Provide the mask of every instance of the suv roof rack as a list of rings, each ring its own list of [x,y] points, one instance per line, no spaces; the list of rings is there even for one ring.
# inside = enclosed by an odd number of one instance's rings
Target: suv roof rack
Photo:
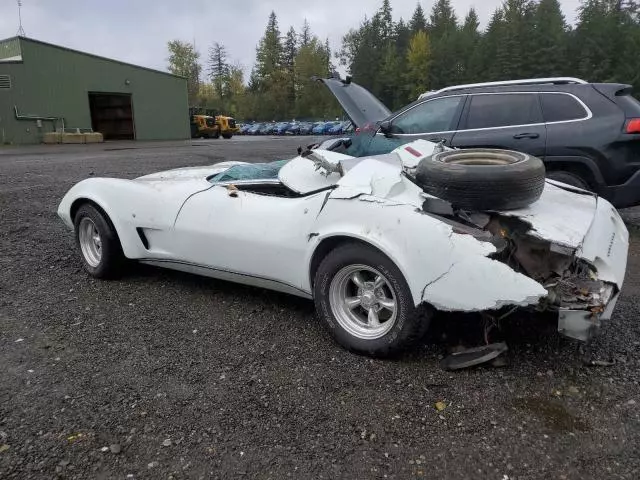
[[[526,79],[503,81],[468,84],[446,87],[436,91],[430,91],[420,95],[419,99],[436,94],[445,92],[470,88],[498,86],[523,85],[556,84],[587,84],[588,82],[579,78],[569,77],[552,77],[548,78],[544,78]]]

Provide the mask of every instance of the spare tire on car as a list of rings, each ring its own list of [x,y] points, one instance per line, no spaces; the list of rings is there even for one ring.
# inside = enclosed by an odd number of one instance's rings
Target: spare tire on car
[[[441,152],[421,160],[416,170],[416,182],[427,193],[451,203],[455,208],[474,211],[489,210],[511,210],[526,207],[539,199],[545,186],[545,167],[540,159],[524,153],[514,151],[493,149],[467,149]]]

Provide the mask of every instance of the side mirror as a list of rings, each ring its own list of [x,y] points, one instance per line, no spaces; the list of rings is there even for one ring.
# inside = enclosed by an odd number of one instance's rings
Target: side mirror
[[[389,138],[392,137],[392,126],[391,121],[386,120],[380,123],[379,127],[381,132],[383,133],[385,137]]]

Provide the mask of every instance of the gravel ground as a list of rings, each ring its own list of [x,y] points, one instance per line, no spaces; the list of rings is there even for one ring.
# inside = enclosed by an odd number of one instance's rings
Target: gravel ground
[[[284,295],[142,266],[124,279],[113,282],[91,280],[83,271],[72,238],[55,216],[56,205],[69,187],[89,175],[133,177],[172,167],[209,164],[225,159],[252,161],[281,158],[294,152],[299,139],[241,139],[162,144],[128,144],[0,149],[0,479],[55,478],[100,479],[187,478],[305,478],[636,479],[640,476],[639,372],[640,334],[640,236],[633,231],[627,282],[613,322],[607,325],[593,347],[598,357],[616,361],[612,367],[583,367],[575,343],[552,334],[536,335],[536,329],[512,328],[507,368],[482,367],[453,374],[438,368],[444,347],[432,341],[393,361],[377,361],[349,354],[335,345],[315,320],[312,303]]]

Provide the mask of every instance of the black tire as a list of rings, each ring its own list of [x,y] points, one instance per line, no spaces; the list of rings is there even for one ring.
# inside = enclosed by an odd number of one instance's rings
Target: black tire
[[[231,134],[224,134],[221,136],[225,139],[230,139],[234,136]]]
[[[412,346],[423,337],[429,325],[431,314],[415,307],[409,287],[397,266],[387,257],[376,249],[357,243],[346,243],[329,252],[320,264],[315,276],[314,289],[314,299],[317,315],[334,339],[342,346],[350,351],[375,357],[385,357],[395,354]],[[387,281],[384,288],[389,288],[395,297],[396,317],[390,329],[380,338],[364,339],[352,334],[342,325],[332,309],[331,290],[332,282],[343,269],[356,265],[370,267],[383,275]]]
[[[547,173],[547,178],[575,187],[590,191],[591,189],[590,185],[578,175],[570,172],[557,170],[559,171],[551,171]]]
[[[540,198],[545,185],[545,167],[540,159],[524,153],[505,150],[483,149],[460,150],[441,152],[422,160],[417,167],[416,181],[425,192],[452,203],[454,207],[466,210],[510,210],[526,207]]]
[[[123,274],[127,261],[122,250],[121,244],[116,231],[109,218],[102,213],[91,204],[86,203],[79,207],[74,219],[76,245],[79,251],[85,270],[93,277],[103,279],[116,278]],[[100,259],[97,265],[92,265],[86,256],[81,245],[80,233],[81,223],[85,218],[91,221],[96,228],[101,240],[101,250]]]

